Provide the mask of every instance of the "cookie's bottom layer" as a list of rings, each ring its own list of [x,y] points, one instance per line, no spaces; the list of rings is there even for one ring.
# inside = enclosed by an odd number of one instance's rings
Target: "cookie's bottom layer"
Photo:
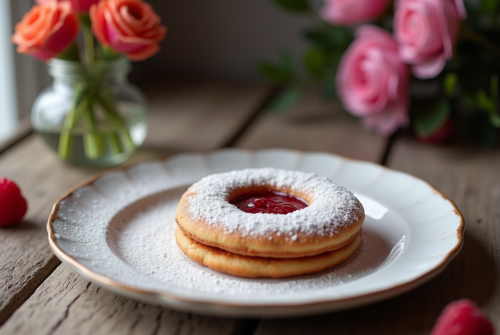
[[[333,251],[313,256],[297,258],[269,258],[245,256],[235,254],[213,247],[205,245],[195,241],[189,237],[177,226],[175,236],[177,243],[182,251],[190,258],[200,264],[208,267],[214,270],[241,277],[264,277],[281,278],[313,273],[327,269],[348,259],[357,249],[361,243],[361,229],[357,234],[355,238],[348,244],[341,248]]]

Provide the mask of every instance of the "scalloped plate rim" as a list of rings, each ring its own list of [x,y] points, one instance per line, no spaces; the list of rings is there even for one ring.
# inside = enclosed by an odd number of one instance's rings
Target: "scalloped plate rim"
[[[386,299],[406,292],[417,287],[438,275],[460,251],[463,245],[464,219],[457,207],[452,201],[428,182],[411,174],[386,167],[372,162],[353,159],[325,152],[274,148],[256,149],[227,148],[214,150],[180,153],[160,158],[142,161],[104,171],[71,189],[54,204],[47,225],[49,244],[56,256],[64,263],[84,277],[117,293],[129,296],[136,299],[152,303],[159,303],[178,310],[216,316],[253,317],[263,316],[270,317],[287,317],[321,313],[346,309],[355,307]],[[395,283],[389,288],[368,293],[339,299],[317,299],[313,302],[294,304],[261,304],[248,302],[240,303],[231,303],[203,299],[191,299],[177,295],[171,292],[146,290],[116,281],[87,267],[68,254],[57,244],[53,225],[60,202],[69,197],[76,191],[95,182],[105,175],[118,171],[125,171],[135,166],[146,163],[159,162],[164,163],[176,157],[188,155],[201,155],[205,156],[219,152],[232,152],[230,151],[253,153],[278,151],[303,155],[319,154],[336,158],[343,162],[347,162],[366,164],[390,172],[396,172],[410,178],[424,182],[433,192],[439,195],[454,208],[454,212],[460,219],[460,225],[456,231],[458,241],[442,259],[438,265],[425,271],[419,276],[411,280],[400,283]]]

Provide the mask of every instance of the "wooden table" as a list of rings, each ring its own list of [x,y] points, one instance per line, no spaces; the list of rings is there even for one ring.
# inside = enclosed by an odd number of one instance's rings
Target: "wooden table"
[[[9,140],[0,145],[0,177],[8,177],[18,182],[29,203],[29,211],[24,221],[18,226],[0,229],[0,334],[215,334],[219,335],[270,334],[428,334],[443,307],[452,300],[466,297],[476,301],[500,329],[500,152],[496,149],[488,151],[459,145],[433,146],[420,143],[404,132],[389,140],[361,129],[356,120],[347,115],[336,102],[326,103],[321,101],[313,91],[306,95],[300,104],[284,115],[272,116],[265,113],[265,107],[276,90],[271,86],[225,82],[192,82],[167,85],[146,90],[151,103],[150,130],[145,144],[131,160],[135,161],[157,157],[174,152],[214,149],[231,146],[250,148],[279,147],[329,152],[375,162],[416,175],[430,182],[455,201],[465,218],[466,226],[464,247],[459,255],[439,276],[411,292],[386,301],[339,313],[290,319],[243,319],[217,318],[179,312],[139,302],[110,292],[84,279],[60,263],[49,248],[45,226],[53,203],[70,188],[94,175],[98,170],[69,167],[60,162],[44,145],[39,137],[30,133],[27,123]]]

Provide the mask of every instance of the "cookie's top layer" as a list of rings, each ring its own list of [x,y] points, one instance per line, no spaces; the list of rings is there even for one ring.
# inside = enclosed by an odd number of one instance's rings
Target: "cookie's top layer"
[[[352,193],[325,177],[321,177],[316,174],[270,168],[248,169],[210,175],[196,183],[187,191],[188,197],[186,211],[194,220],[200,220],[210,225],[221,228],[227,233],[239,232],[244,236],[262,236],[272,233],[285,236],[292,241],[297,238],[297,233],[316,236],[332,236],[341,228],[358,221],[359,217],[364,215],[362,205]],[[261,213],[256,214],[243,212],[228,202],[235,192],[242,189],[269,187],[279,190],[289,190],[293,193],[307,195],[308,207],[285,215]]]

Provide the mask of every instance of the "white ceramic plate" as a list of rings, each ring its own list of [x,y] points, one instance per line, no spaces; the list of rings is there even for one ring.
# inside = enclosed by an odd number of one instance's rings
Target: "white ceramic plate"
[[[167,159],[147,162],[103,173],[73,190],[56,203],[48,223],[49,242],[56,255],[65,263],[86,278],[113,291],[144,301],[165,305],[175,309],[213,315],[230,316],[285,316],[310,314],[345,309],[385,299],[415,288],[438,274],[460,250],[463,238],[463,218],[453,203],[426,182],[413,176],[368,162],[356,161],[325,153],[305,153],[287,150],[267,150],[251,151],[236,149],[228,149],[207,153],[178,155]],[[175,227],[174,212],[180,197],[190,184],[209,174],[251,167],[271,167],[317,173],[326,176],[354,192],[364,206],[366,213],[362,246],[348,261],[322,273],[285,279],[245,279],[222,274],[199,265],[184,256],[175,243],[173,232]]]

